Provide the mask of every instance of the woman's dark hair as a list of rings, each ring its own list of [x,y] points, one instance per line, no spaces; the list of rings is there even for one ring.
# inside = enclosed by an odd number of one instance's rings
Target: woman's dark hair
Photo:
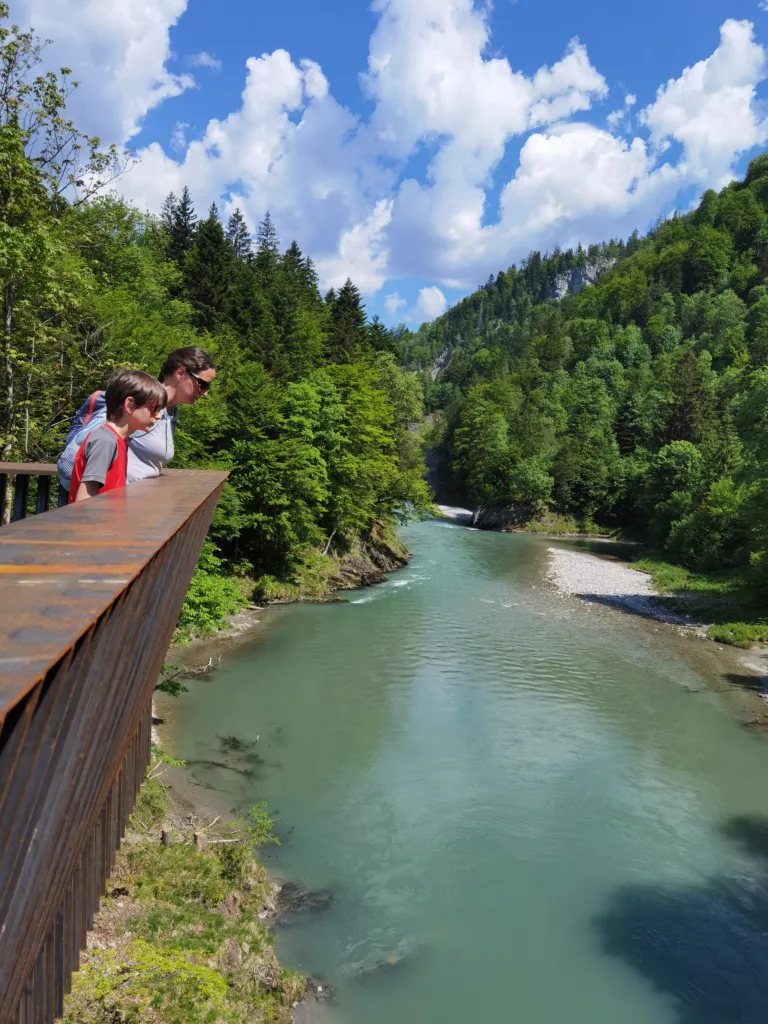
[[[175,373],[178,368],[182,367],[193,373],[199,373],[206,370],[215,368],[212,359],[205,350],[197,346],[188,346],[176,350],[169,354],[159,373],[159,380],[162,382]]]
[[[112,420],[122,408],[126,399],[132,396],[137,407],[151,405],[155,410],[165,408],[167,404],[167,392],[160,382],[144,371],[127,369],[118,371],[111,379],[106,389],[105,396],[106,411],[108,420]]]

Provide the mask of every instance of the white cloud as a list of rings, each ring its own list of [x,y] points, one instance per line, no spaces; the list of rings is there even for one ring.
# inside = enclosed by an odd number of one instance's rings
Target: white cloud
[[[241,104],[228,115],[212,119],[196,138],[188,138],[188,125],[177,124],[167,151],[157,141],[139,152],[139,165],[121,181],[125,193],[142,207],[158,211],[165,195],[188,184],[200,211],[216,200],[225,216],[239,205],[251,226],[270,208],[284,243],[293,238],[316,259],[323,286],[340,285],[350,275],[366,294],[380,289],[388,278],[415,276],[433,281],[413,306],[414,317],[438,306],[445,287],[468,288],[536,248],[595,241],[649,225],[685,187],[718,187],[728,180],[739,155],[768,140],[768,130],[755,91],[767,74],[765,49],[756,42],[750,22],[727,20],[714,53],[660,87],[654,100],[632,119],[638,98],[633,94],[597,128],[589,111],[608,95],[608,86],[580,40],[572,40],[561,58],[528,77],[492,51],[487,9],[473,0],[372,0],[378,21],[370,40],[368,67],[361,79],[373,109],[364,121],[336,101],[321,66],[281,50],[248,58]],[[56,40],[53,58],[76,68],[84,85],[73,112],[86,129],[114,142],[130,139],[146,111],[195,84],[189,76],[169,73],[169,31],[187,7],[187,0],[131,0],[105,5],[93,0],[19,0],[15,15]],[[515,138],[522,144],[517,167],[509,171],[502,162]],[[202,52],[191,59],[208,68],[216,59]]]
[[[632,108],[637,102],[637,97],[632,94],[628,94],[625,98],[623,107],[610,113],[606,118],[606,122],[609,128],[615,132],[621,127],[628,127],[630,113]]]
[[[223,65],[221,61],[213,55],[205,51],[190,55],[185,59],[188,66],[208,69],[218,71],[222,69]]]
[[[386,296],[384,300],[384,307],[389,317],[394,318],[397,314],[399,310],[407,306],[407,300],[403,298],[396,292],[394,292]]]
[[[440,288],[433,286],[420,289],[417,302],[409,318],[416,321],[432,320],[444,312],[447,306],[447,300]]]
[[[31,25],[39,36],[55,40],[46,53],[46,60],[55,67],[68,66],[75,70],[74,78],[82,84],[68,104],[81,129],[111,142],[125,142],[138,132],[141,120],[150,109],[194,86],[192,76],[170,74],[165,65],[170,56],[169,32],[187,8],[187,0],[121,0],[117,3],[100,0],[16,0],[13,9],[13,19],[22,25]]]
[[[348,277],[354,277],[354,281],[363,293],[371,293],[379,290],[386,280],[388,256],[385,231],[391,220],[393,200],[383,199],[377,203],[368,219],[343,233],[339,242],[338,255],[317,260],[317,270],[322,281],[329,287],[341,287]]]
[[[171,137],[171,148],[177,151],[183,151],[187,149],[186,129],[189,128],[189,124],[185,122],[176,122]]]
[[[640,113],[640,120],[650,131],[651,143],[662,153],[670,141],[682,142],[685,151],[679,171],[693,181],[720,187],[730,180],[735,156],[765,141],[768,134],[755,102],[756,86],[766,75],[766,51],[755,40],[752,23],[730,19],[722,25],[720,45],[712,56],[685,70],[681,76],[660,87],[655,102]]]

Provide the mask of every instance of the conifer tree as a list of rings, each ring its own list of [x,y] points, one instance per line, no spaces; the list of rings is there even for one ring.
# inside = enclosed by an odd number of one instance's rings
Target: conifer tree
[[[381,321],[378,315],[374,315],[368,329],[369,337],[372,348],[376,351],[386,351],[397,355],[397,347],[391,333]]]
[[[365,311],[359,291],[349,278],[348,278],[331,305],[331,324],[328,342],[328,357],[336,362],[351,362],[368,347],[367,324]]]
[[[233,256],[218,215],[217,206],[212,204],[207,219],[197,225],[193,244],[184,261],[184,280],[187,297],[194,307],[198,326],[209,331],[215,330],[225,318],[232,278]]]
[[[161,208],[160,220],[170,239],[173,232],[178,204],[179,203],[175,195],[172,190],[166,197]]]
[[[277,234],[269,211],[267,211],[264,218],[258,227],[255,263],[256,272],[263,286],[268,287],[273,283],[279,262],[279,248]]]
[[[197,217],[188,187],[184,186],[181,197],[175,204],[170,239],[169,254],[180,266],[183,262],[186,254],[191,250],[195,237]]]
[[[232,248],[234,255],[238,260],[245,261],[252,256],[252,246],[251,237],[244,218],[240,209],[236,208],[228,220],[226,232],[226,237]]]

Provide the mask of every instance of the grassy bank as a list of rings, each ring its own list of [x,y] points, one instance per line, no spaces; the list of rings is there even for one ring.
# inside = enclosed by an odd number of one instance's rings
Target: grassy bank
[[[383,582],[386,574],[406,566],[410,557],[394,526],[385,522],[377,522],[364,536],[336,537],[334,546],[326,550],[307,548],[296,557],[292,570],[280,579],[267,575],[256,578],[228,573],[226,565],[212,553],[209,542],[205,546],[185,599],[174,636],[174,643],[181,644],[209,636],[227,627],[231,617],[251,603],[266,604],[331,601],[338,591],[350,590]]]
[[[253,859],[252,846],[272,841],[271,824],[262,809],[211,837],[209,849],[197,849],[188,820],[173,810],[167,790],[154,778],[145,784],[88,944],[65,1005],[64,1024],[290,1024],[290,1006],[303,997],[306,985],[300,974],[282,969],[274,954],[271,935],[262,920],[274,911],[274,893],[263,867]],[[160,844],[161,829],[171,830],[174,841],[169,847]]]
[[[680,566],[655,558],[645,558],[633,564],[636,568],[650,573],[654,587],[662,597],[662,603],[671,610],[684,613],[712,624],[708,629],[708,637],[719,642],[744,648],[748,648],[758,643],[768,643],[768,622],[765,617],[765,608],[759,604],[745,574],[735,569],[708,573],[697,573]]]
[[[519,527],[520,532],[561,536],[574,536],[612,538],[619,532],[606,527],[601,527],[590,520],[584,521],[578,521],[573,517],[547,510]]]

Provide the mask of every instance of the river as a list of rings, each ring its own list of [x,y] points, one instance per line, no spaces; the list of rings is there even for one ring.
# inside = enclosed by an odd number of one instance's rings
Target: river
[[[409,527],[404,536],[414,556],[410,566],[379,587],[351,594],[347,603],[268,609],[256,642],[228,653],[214,677],[193,682],[189,694],[174,703],[166,745],[189,762],[192,781],[223,806],[266,800],[284,842],[262,853],[274,873],[333,894],[332,904],[277,930],[276,949],[284,963],[329,981],[336,998],[316,1016],[335,1024],[450,1024],[509,1021],[521,1024],[728,1024],[768,1020],[768,740],[745,730],[738,720],[752,698],[723,682],[736,657],[641,618],[558,595],[546,581],[547,543],[538,538],[480,532],[437,520]],[[254,746],[264,761],[254,768],[220,739],[231,735]],[[216,759],[229,768],[199,764]]]

